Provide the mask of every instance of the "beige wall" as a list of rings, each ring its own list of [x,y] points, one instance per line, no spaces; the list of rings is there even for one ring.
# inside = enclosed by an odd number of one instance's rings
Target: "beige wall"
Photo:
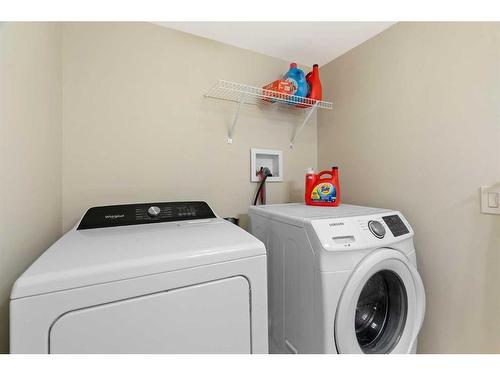
[[[427,291],[427,313],[419,343],[420,352],[500,352],[500,301],[498,290],[500,283],[500,217],[479,214],[479,186],[500,183],[500,24],[446,23],[400,23],[323,67],[321,73],[326,88],[325,97],[334,98],[334,111],[322,111],[318,116],[319,150],[319,166],[325,168],[336,162],[340,167],[342,191],[345,202],[400,209],[413,225],[420,269]]]
[[[250,147],[284,150],[285,182],[268,184],[268,202],[283,202],[302,199],[304,169],[317,164],[317,131],[315,118],[300,136],[293,152],[288,146],[294,128],[304,117],[303,112],[266,109],[246,105],[242,110],[232,146],[226,143],[227,128],[233,119],[236,103],[204,98],[204,94],[219,78],[260,86],[279,77],[287,68],[287,62],[151,24],[141,23],[66,23],[63,28],[63,229],[68,230],[89,207],[114,203],[194,199],[207,200],[221,216],[234,216],[246,213],[257,185],[250,182]]]
[[[2,211],[0,218],[0,352],[8,352],[8,315],[10,288],[15,280],[39,254],[49,246],[61,234],[61,98],[60,25],[44,23],[2,23],[0,27],[0,204]]]

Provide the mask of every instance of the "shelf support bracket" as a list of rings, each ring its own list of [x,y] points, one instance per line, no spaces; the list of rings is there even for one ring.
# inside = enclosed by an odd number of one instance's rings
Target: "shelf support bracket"
[[[293,149],[294,147],[294,143],[297,137],[301,132],[311,117],[316,111],[318,107],[317,108],[317,104],[314,104],[308,111],[302,124],[296,128],[292,138],[290,142],[290,148]]]
[[[243,94],[242,94],[239,100],[235,116],[233,120],[233,122],[228,132],[228,136],[227,143],[232,145],[233,141],[233,136],[236,125],[239,118],[241,107],[245,99],[245,95]]]

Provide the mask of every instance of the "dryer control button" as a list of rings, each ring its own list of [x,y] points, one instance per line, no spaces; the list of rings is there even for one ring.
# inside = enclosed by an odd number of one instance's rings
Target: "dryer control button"
[[[148,216],[151,217],[157,217],[160,213],[160,208],[156,206],[151,206],[147,211]]]
[[[368,222],[368,227],[374,236],[380,239],[384,237],[386,232],[386,231],[382,223],[378,221],[373,221],[373,220]]]

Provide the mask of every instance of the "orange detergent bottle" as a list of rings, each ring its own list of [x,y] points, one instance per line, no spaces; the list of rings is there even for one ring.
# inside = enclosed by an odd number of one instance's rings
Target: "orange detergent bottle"
[[[307,205],[324,206],[338,206],[340,203],[340,191],[338,171],[338,167],[331,167],[333,168],[330,170],[321,171],[318,175],[314,173],[314,169],[310,168],[307,170],[305,186],[305,201]]]

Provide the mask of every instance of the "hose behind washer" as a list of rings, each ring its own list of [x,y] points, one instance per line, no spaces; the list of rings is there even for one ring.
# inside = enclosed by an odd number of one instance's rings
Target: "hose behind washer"
[[[254,200],[253,205],[256,205],[258,200],[259,195],[264,186],[266,181],[268,177],[272,176],[272,174],[268,167],[261,167],[258,173],[259,177],[260,175],[262,179],[261,181]],[[261,203],[266,203],[261,201]]]

